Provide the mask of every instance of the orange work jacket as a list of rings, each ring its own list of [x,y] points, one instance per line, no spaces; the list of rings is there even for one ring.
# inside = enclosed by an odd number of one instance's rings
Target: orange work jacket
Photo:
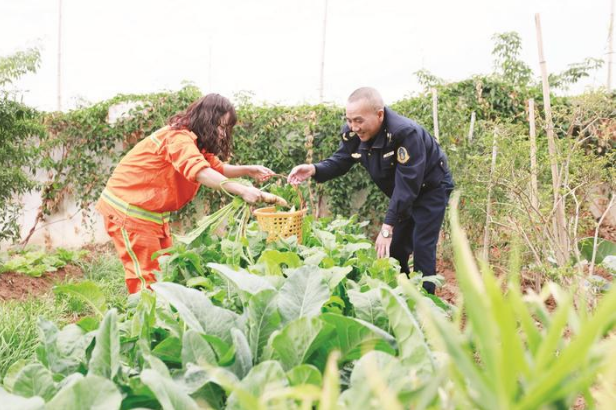
[[[169,213],[180,209],[196,195],[200,185],[196,180],[197,174],[205,168],[209,167],[223,174],[223,163],[213,154],[199,151],[196,143],[197,137],[194,133],[187,130],[174,130],[167,126],[160,129],[136,144],[120,162],[109,179],[96,208],[102,215],[125,227],[164,236],[169,236],[168,219]]]

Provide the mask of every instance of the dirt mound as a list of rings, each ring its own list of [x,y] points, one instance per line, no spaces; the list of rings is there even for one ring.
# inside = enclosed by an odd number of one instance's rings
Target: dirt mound
[[[76,266],[68,265],[55,272],[48,272],[39,277],[31,277],[24,274],[12,272],[8,272],[0,274],[0,301],[9,300],[24,300],[32,297],[36,297],[50,292],[53,286],[58,283],[70,278],[83,278],[83,272]]]
[[[454,304],[456,303],[456,299],[459,291],[452,262],[451,261],[439,259],[437,262],[437,267],[436,269],[437,273],[446,278],[442,287],[436,289],[436,295],[449,303]]]

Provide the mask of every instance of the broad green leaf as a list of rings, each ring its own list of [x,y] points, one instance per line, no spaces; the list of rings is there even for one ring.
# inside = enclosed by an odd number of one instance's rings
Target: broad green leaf
[[[342,394],[341,401],[349,408],[358,408],[379,410],[383,408],[393,409],[402,407],[396,396],[403,390],[412,390],[415,384],[412,375],[412,371],[409,367],[403,366],[397,358],[382,352],[374,351],[366,354],[357,362],[351,375],[351,387]]]
[[[241,381],[239,386],[233,392],[229,397],[227,404],[227,410],[254,408],[257,407],[246,407],[258,403],[258,398],[262,396],[265,392],[287,387],[289,383],[281,364],[275,361],[265,361],[252,368],[246,377]]]
[[[343,258],[343,259],[347,259],[351,257],[358,251],[364,249],[371,249],[373,246],[373,244],[366,242],[358,242],[356,243],[348,243],[343,246],[341,250],[341,254]]]
[[[150,369],[147,369],[142,372],[141,377],[142,382],[149,387],[154,394],[164,410],[195,410],[199,408],[193,399],[181,389],[179,384],[175,383],[172,379],[166,378],[155,371]]]
[[[216,356],[216,361],[219,366],[228,366],[234,363],[235,357],[235,347],[233,343],[228,343],[219,338],[215,336],[209,335],[201,335],[210,345]]]
[[[234,270],[230,266],[214,263],[209,263],[207,266],[212,269],[224,278],[234,284],[236,288],[251,295],[253,295],[263,290],[269,289],[273,291],[274,287],[271,284],[260,276],[251,274],[242,269]]]
[[[195,392],[191,393],[191,396],[200,408],[203,408],[215,410],[224,410],[227,397],[223,388],[215,383],[213,381],[205,384]]]
[[[72,324],[65,326],[62,331],[58,331],[57,327],[52,323],[40,317],[38,322],[39,330],[39,336],[41,343],[37,349],[37,356],[42,363],[54,373],[60,373],[65,375],[69,375],[78,369],[80,365],[86,361],[86,350],[94,337],[93,333],[84,334],[84,332],[79,326]]]
[[[317,247],[307,248],[303,250],[301,254],[304,259],[304,264],[307,265],[319,266],[322,260],[326,258],[327,254],[322,249]]]
[[[320,387],[322,384],[322,377],[320,371],[315,366],[307,364],[302,364],[294,367],[286,373],[291,386],[296,386],[306,384],[311,384]]]
[[[269,249],[264,251],[258,259],[257,264],[261,264],[266,267],[265,274],[268,275],[283,275],[283,267],[290,268],[298,268],[301,264],[301,258],[294,252],[282,252],[277,250]]]
[[[201,366],[205,365],[209,365],[213,366],[217,364],[216,355],[212,348],[202,335],[195,330],[189,329],[184,335],[182,342],[182,350],[181,354],[183,367],[186,368],[189,363],[197,364]]]
[[[305,362],[315,350],[319,348],[323,343],[331,337],[333,327],[329,325],[317,318],[302,317],[287,324],[274,338],[272,342],[273,348],[277,354],[284,369],[288,370]]]
[[[616,274],[616,255],[608,255],[603,259],[602,264],[602,265],[610,271],[611,271],[613,275]]]
[[[76,322],[77,325],[86,333],[95,331],[98,329],[100,325],[100,320],[96,317],[88,316],[83,318]]]
[[[302,267],[290,275],[280,291],[278,301],[279,311],[285,323],[295,319],[303,317],[313,317],[320,314],[320,310],[323,304],[328,301],[330,294],[328,287],[319,271],[314,267]]]
[[[6,388],[7,392],[12,393],[14,384],[17,376],[21,369],[30,363],[30,360],[26,359],[20,359],[12,364],[7,370],[4,377],[3,382],[4,387]]]
[[[89,375],[67,386],[60,390],[51,401],[47,403],[46,410],[81,410],[85,409],[94,410],[112,410],[119,409],[122,401],[122,395],[114,383],[107,379],[99,376]]]
[[[118,329],[118,324],[117,311],[111,308],[106,314],[100,327],[99,328],[95,338],[95,346],[89,364],[89,369],[88,374],[101,376],[110,379],[114,379],[120,368],[120,341]]]
[[[241,381],[248,373],[253,365],[253,359],[249,344],[244,333],[234,327],[231,331],[233,342],[235,349],[235,360],[230,369]]]
[[[95,313],[102,318],[107,310],[106,299],[103,293],[95,283],[90,281],[84,281],[74,284],[69,284],[54,287],[54,292],[60,294],[64,293],[78,298],[87,303],[93,309]]]
[[[54,395],[56,393],[57,389],[52,377],[52,373],[45,367],[38,363],[32,363],[21,369],[16,378],[13,388],[13,393],[25,397],[31,397],[40,396],[46,401],[50,400]]]
[[[313,229],[312,233],[315,237],[327,251],[331,251],[336,249],[338,245],[336,241],[335,235],[329,232],[322,230],[317,229]]]
[[[335,349],[340,351],[342,361],[358,360],[363,353],[374,349],[383,351],[393,355],[396,353],[396,341],[391,335],[368,322],[363,322],[357,319],[332,313],[326,313],[321,315],[321,319],[336,328],[332,335],[326,342],[323,347],[326,351],[331,351]]]
[[[176,380],[177,382],[182,384],[186,391],[191,395],[209,383],[213,383],[222,387],[225,391],[228,394],[236,388],[239,383],[237,376],[226,368],[218,367],[208,367],[206,368],[188,363],[186,370],[181,377]]]
[[[394,291],[389,288],[383,287],[381,290],[381,297],[383,306],[388,316],[390,325],[397,341],[402,363],[413,368],[419,373],[427,372],[430,373],[434,370],[433,355],[426,342],[425,337],[417,321],[409,309],[405,301],[400,298]]]
[[[354,269],[350,266],[342,267],[335,266],[328,269],[319,268],[319,271],[322,275],[329,288],[330,292],[333,292],[340,282]]]
[[[2,403],[2,410],[44,410],[45,406],[45,401],[40,397],[25,398],[23,397],[6,392],[1,386],[0,389],[0,403]]]
[[[356,318],[366,321],[375,325],[382,329],[387,330],[389,326],[387,315],[381,303],[380,290],[378,289],[371,289],[366,292],[361,292],[357,290],[350,289],[346,291],[355,311]]]
[[[144,360],[146,365],[147,363],[147,368],[151,369],[155,371],[160,375],[166,378],[171,378],[171,375],[166,365],[161,359],[157,357],[152,354],[144,354]]]
[[[616,243],[610,241],[602,238],[598,238],[597,243],[597,249],[595,257],[595,263],[599,264],[608,256],[616,256]],[[583,258],[588,261],[591,261],[593,252],[594,241],[594,237],[588,237],[581,239],[578,243],[578,247]]]
[[[234,327],[240,327],[237,323],[238,315],[232,311],[213,305],[211,301],[201,292],[195,289],[191,289],[174,283],[163,282],[152,284],[152,287],[160,297],[168,301],[178,312],[180,316],[189,327],[203,334],[216,336],[227,343],[231,343],[231,338],[230,329]]]
[[[153,328],[156,324],[156,299],[154,293],[150,292],[141,292],[139,300],[130,324],[130,333],[131,337],[138,337],[148,343],[148,346],[151,341],[150,332],[151,334]]]
[[[247,336],[253,359],[253,363],[258,363],[264,347],[267,343],[269,337],[279,327],[281,320],[278,310],[277,293],[275,290],[264,290],[251,297],[245,312],[247,316]]]
[[[152,354],[165,362],[180,364],[182,363],[182,343],[180,339],[172,336],[166,338],[158,344],[152,350]]]

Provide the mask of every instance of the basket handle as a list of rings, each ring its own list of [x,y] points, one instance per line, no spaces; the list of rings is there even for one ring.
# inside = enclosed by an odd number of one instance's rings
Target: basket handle
[[[297,186],[291,185],[295,190],[300,200],[300,206],[301,210],[306,208],[306,203],[304,199],[300,189]],[[269,177],[277,177],[287,179],[287,175],[281,174],[273,174]]]

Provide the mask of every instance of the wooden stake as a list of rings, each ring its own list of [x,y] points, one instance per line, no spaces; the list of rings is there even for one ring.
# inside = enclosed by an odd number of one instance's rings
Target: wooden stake
[[[487,262],[489,259],[490,234],[491,214],[491,210],[492,206],[491,201],[491,196],[493,184],[493,179],[495,171],[497,154],[498,147],[497,146],[497,137],[498,131],[496,128],[494,131],[493,142],[492,159],[490,171],[490,177],[488,187],[487,197],[486,212],[486,221],[484,229],[483,259]]]
[[[546,120],[546,129],[552,176],[554,203],[555,212],[553,220],[556,242],[555,247],[556,259],[559,266],[564,266],[568,261],[569,248],[568,244],[565,219],[564,204],[564,198],[561,197],[560,190],[560,180],[558,164],[557,150],[554,133],[550,100],[550,91],[546,63],[544,56],[542,36],[540,19],[540,15],[536,13],[535,17],[539,58],[542,77],[543,100]]]
[[[473,111],[471,115],[471,119],[469,131],[468,135],[468,139],[469,145],[472,141],[473,137],[474,129],[476,118],[476,113]]]
[[[319,102],[322,103],[324,99],[324,74],[325,58],[326,40],[327,18],[328,4],[328,0],[324,0],[324,11],[322,33],[321,58],[320,72],[319,93]]]
[[[61,93],[62,89],[61,82],[62,77],[61,73],[62,63],[62,51],[61,53],[62,45],[62,0],[58,0],[58,39],[57,62],[57,110],[60,111],[62,110],[62,98]]]
[[[613,55],[614,54],[613,47],[613,37],[614,15],[614,0],[611,1],[610,14],[609,34],[608,41],[608,56],[607,79],[607,93],[611,92],[612,67]]]
[[[438,99],[436,87],[431,89],[432,94],[433,110],[434,135],[437,142],[439,142],[439,136],[438,115]]]
[[[534,112],[535,108],[534,103],[534,99],[529,99],[528,103],[530,132],[530,153],[531,175],[531,204],[536,213],[539,209],[538,193],[537,170],[537,161],[536,154],[537,150],[536,145],[536,138],[535,117]]]

